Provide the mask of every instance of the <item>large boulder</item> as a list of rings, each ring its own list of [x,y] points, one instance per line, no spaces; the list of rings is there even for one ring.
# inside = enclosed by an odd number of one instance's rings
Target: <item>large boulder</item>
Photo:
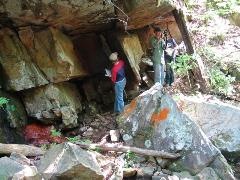
[[[33,62],[26,49],[19,39],[16,33],[9,29],[5,28],[0,30],[0,64],[3,74],[1,74],[5,88],[9,90],[18,91],[31,88],[34,87],[43,85],[48,83],[44,76],[38,68]]]
[[[55,84],[49,84],[49,85],[37,88],[22,92],[23,100],[26,108],[27,114],[31,117],[35,118],[42,121],[46,123],[52,122],[58,120],[62,120],[63,124],[67,127],[74,127],[78,126],[78,113],[80,113],[82,109],[81,102],[81,97],[75,85],[67,82]]]
[[[103,156],[95,152],[86,151],[82,149],[76,145],[71,143],[58,144],[60,145],[55,146],[45,153],[44,157],[41,159],[40,164],[38,168],[39,171],[46,180],[49,179],[88,179],[101,180],[107,178],[112,179],[110,178],[118,180],[122,179],[123,171],[116,165]]]
[[[26,179],[37,180],[41,180],[41,178],[38,173],[37,168],[34,166],[32,166],[24,165],[7,157],[3,157],[1,158],[0,159],[0,179],[3,180],[11,179],[16,180],[22,180]]]
[[[11,95],[7,93],[0,89],[0,97],[2,98],[6,98],[9,100],[7,104],[0,108],[0,127],[1,125],[0,132],[0,143],[22,143],[24,142],[23,131],[24,128],[27,123],[27,116],[23,105],[19,99],[13,95]]]
[[[211,143],[197,124],[179,111],[176,104],[171,97],[163,93],[162,92],[160,84],[155,84],[150,90],[146,91],[133,100],[130,105],[127,106],[122,114],[118,119],[119,125],[122,131],[124,141],[129,145],[162,151],[175,152],[181,152],[182,157],[172,163],[169,168],[174,171],[187,171],[194,175],[202,171],[206,167],[207,167],[220,155],[220,151]],[[232,179],[231,175],[228,179]]]
[[[34,61],[45,75],[48,80],[55,83],[58,82],[66,81],[75,77],[82,77],[87,75],[87,73],[84,69],[80,61],[77,57],[75,53],[73,45],[71,41],[68,37],[58,30],[54,28],[50,28],[42,31],[37,32],[33,32],[29,26],[19,31],[19,35],[21,40],[28,50],[32,57]]]
[[[207,100],[207,98],[179,96],[177,99],[177,101],[184,113],[198,124],[199,124],[202,129],[215,146],[219,148],[223,154],[230,158],[240,158],[240,138],[239,140],[240,134],[240,108],[235,107],[228,104],[223,103],[219,101]]]

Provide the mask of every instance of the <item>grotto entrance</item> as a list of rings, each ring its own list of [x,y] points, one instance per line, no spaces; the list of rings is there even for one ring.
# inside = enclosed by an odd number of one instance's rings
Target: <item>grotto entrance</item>
[[[89,1],[89,3],[83,3],[75,1],[70,4],[40,2],[40,4],[28,4],[28,2],[15,1],[20,5],[13,9],[6,4],[5,9],[6,13],[1,14],[0,47],[0,60],[3,80],[1,88],[2,95],[6,92],[14,96],[10,98],[16,100],[25,111],[21,113],[21,123],[14,123],[19,118],[16,114],[9,122],[14,121],[12,127],[21,131],[30,121],[39,122],[49,125],[57,125],[59,129],[72,129],[85,127],[86,123],[91,124],[96,127],[103,128],[98,125],[105,121],[104,125],[108,128],[114,128],[114,124],[110,125],[114,118],[111,113],[113,109],[114,95],[113,86],[109,78],[105,77],[104,68],[111,68],[111,64],[108,57],[111,52],[117,51],[127,64],[126,68],[127,82],[126,93],[129,100],[133,98],[140,92],[138,88],[142,80],[141,63],[142,57],[146,57],[147,51],[149,47],[148,41],[149,37],[149,25],[153,24],[158,25],[163,29],[170,28],[168,29],[179,44],[182,40],[182,35],[186,30],[180,18],[176,23],[175,18],[179,13],[174,11],[178,5],[164,4],[158,6],[152,1],[145,0],[132,4],[127,1],[121,1],[116,5],[127,13],[122,12],[113,4],[100,1]],[[88,132],[89,126],[83,130]],[[184,36],[184,41],[189,36]],[[152,83],[148,83],[148,88]],[[106,114],[106,118],[101,117]]]

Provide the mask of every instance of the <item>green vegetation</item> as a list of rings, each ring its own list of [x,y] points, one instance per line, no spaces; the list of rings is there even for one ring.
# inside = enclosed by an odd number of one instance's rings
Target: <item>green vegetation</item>
[[[0,97],[0,108],[3,108],[3,106],[8,104],[10,100],[9,99],[4,97]]]
[[[91,140],[87,139],[84,139],[80,140],[80,143],[85,144],[91,144],[93,142]]]
[[[51,136],[56,137],[60,137],[62,135],[61,132],[56,130],[57,129],[52,129],[51,132]]]
[[[224,44],[225,38],[224,34],[220,33],[222,34],[218,34],[210,38],[210,43],[213,44],[211,43],[216,43],[222,45]]]
[[[210,83],[212,88],[214,92],[218,93],[222,93],[226,95],[231,93],[233,89],[231,83],[235,81],[235,78],[228,75],[227,76],[221,71],[219,67],[215,67],[211,69],[209,74],[210,76]]]
[[[129,167],[133,167],[137,157],[135,153],[131,151],[129,151],[125,154],[124,158],[125,164],[124,162],[124,167],[129,168]]]
[[[191,10],[192,9],[196,6],[197,6],[197,2],[196,4],[195,0],[184,0],[186,7]]]
[[[187,77],[190,85],[189,72],[189,71],[193,69],[196,65],[197,64],[193,61],[195,61],[193,57],[194,56],[187,55],[189,54],[186,54],[182,55],[178,57],[177,58],[176,62],[174,63],[175,62],[170,63],[171,66],[176,74],[177,75],[181,77],[182,78]]]
[[[10,103],[10,99],[9,99],[5,97],[0,97],[0,108],[2,108],[8,111],[15,111],[16,109],[15,105],[11,105]]]
[[[194,60],[192,56],[185,54],[183,55],[182,55],[178,57],[177,58],[176,62],[170,64],[178,76],[182,77],[187,76],[188,76],[188,71],[193,69],[194,68],[196,64],[193,60]]]
[[[212,20],[215,14],[213,11],[207,11],[205,14],[200,16],[200,20],[202,20],[206,26],[208,24],[210,20]]]
[[[211,9],[215,10],[217,14],[221,16],[226,17],[230,15],[235,12],[237,12],[237,6],[240,5],[240,1],[238,0],[207,0],[207,6],[210,10]]]
[[[66,138],[68,141],[73,143],[76,142],[80,141],[80,138],[77,136],[73,137],[68,137]]]
[[[47,144],[43,144],[39,147],[44,151],[46,151],[48,149],[48,145]]]
[[[227,95],[232,93],[233,88],[232,84],[235,80],[235,78],[228,75],[223,70],[222,71],[223,67],[220,60],[222,58],[215,54],[214,52],[210,46],[207,46],[199,50],[200,55],[204,58],[206,63],[208,64],[209,70],[208,75],[209,73],[210,83],[211,87],[214,93]]]

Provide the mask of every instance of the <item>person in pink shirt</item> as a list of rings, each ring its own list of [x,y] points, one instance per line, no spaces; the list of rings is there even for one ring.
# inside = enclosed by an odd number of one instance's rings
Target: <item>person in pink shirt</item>
[[[111,72],[111,79],[114,84],[115,94],[114,112],[116,113],[120,113],[123,112],[124,108],[124,101],[123,97],[124,89],[126,84],[125,71],[125,65],[124,61],[118,58],[118,54],[116,51],[109,56],[110,61],[112,61],[113,65]]]

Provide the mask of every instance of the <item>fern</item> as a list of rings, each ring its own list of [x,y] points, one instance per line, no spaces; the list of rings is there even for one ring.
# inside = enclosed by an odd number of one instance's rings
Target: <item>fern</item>
[[[10,100],[4,97],[0,97],[0,108],[4,107],[3,106],[8,104]]]

